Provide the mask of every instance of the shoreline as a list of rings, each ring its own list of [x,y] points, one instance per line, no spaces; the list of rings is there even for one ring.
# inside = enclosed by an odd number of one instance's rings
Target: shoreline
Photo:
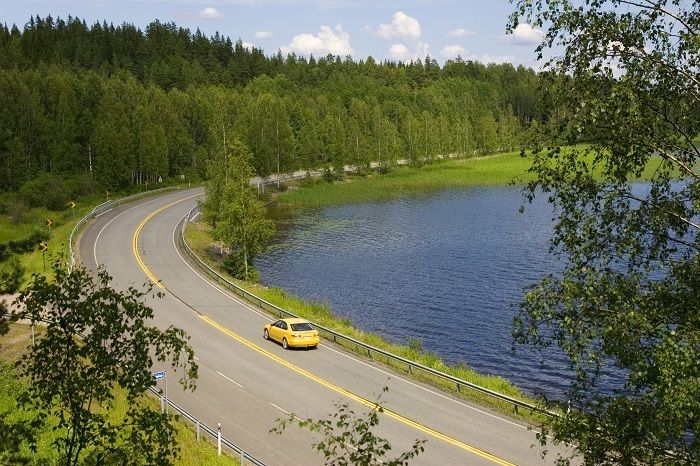
[[[408,195],[421,196],[444,189],[477,186],[501,186],[512,184],[513,175],[524,176],[527,162],[517,152],[476,158],[443,161],[420,168],[398,168],[388,174],[369,176],[355,176],[343,182],[329,183],[323,180],[306,180],[295,184],[296,189],[276,193],[274,197],[278,204],[275,208],[282,211],[285,219],[293,217],[295,213],[303,210],[347,203],[348,199],[344,194],[350,190],[356,192],[362,191],[357,186],[367,187],[370,183],[379,184],[380,194],[376,189],[366,190],[360,199],[353,197],[350,202],[386,201]],[[425,351],[415,345],[391,343],[382,336],[354,327],[350,321],[334,315],[331,308],[325,304],[306,301],[279,288],[268,288],[263,285],[232,280],[245,289],[280,307],[334,330],[429,367],[498,392],[532,403],[537,402],[521,388],[503,377],[479,373],[465,365],[447,364],[438,354]],[[211,239],[206,224],[189,224],[186,233],[187,241],[198,255],[220,273],[224,273],[214,254],[210,254]],[[425,380],[457,395],[496,409],[509,415],[514,415],[512,407],[504,407],[490,401],[467,395],[429,380]],[[342,192],[340,196],[326,197],[324,202],[318,203],[318,194],[306,198],[308,191],[316,189],[324,194],[338,186]],[[386,176],[394,179],[388,184],[400,188],[387,192]],[[515,413],[516,418],[533,420],[532,416],[522,413]],[[444,175],[449,174],[439,183],[435,183],[435,177]],[[416,191],[415,187],[421,185],[428,189]],[[485,165],[484,160],[492,161]]]
[[[331,183],[319,178],[309,178],[290,182],[286,189],[272,195],[272,210],[286,214],[301,210],[327,207],[337,205],[370,202],[382,202],[404,197],[421,196],[451,188],[464,188],[482,186],[524,185],[531,177],[527,172],[530,165],[529,160],[520,156],[520,152],[510,152],[484,156],[465,158],[446,158],[421,167],[396,166],[386,174],[352,175],[343,180]]]

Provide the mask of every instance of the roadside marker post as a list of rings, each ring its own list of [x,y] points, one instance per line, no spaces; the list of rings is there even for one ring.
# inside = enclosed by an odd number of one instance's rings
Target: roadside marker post
[[[39,244],[39,251],[41,251],[42,255],[43,269],[45,273],[46,268],[45,265],[45,254],[48,249],[48,245],[46,242],[42,241]]]
[[[221,456],[222,452],[221,437],[221,423],[218,423],[217,428],[217,446],[218,456]]]
[[[161,408],[163,412],[168,413],[167,382],[167,375],[166,371],[158,371],[153,373],[153,378],[157,381],[164,378],[164,394],[163,405]]]

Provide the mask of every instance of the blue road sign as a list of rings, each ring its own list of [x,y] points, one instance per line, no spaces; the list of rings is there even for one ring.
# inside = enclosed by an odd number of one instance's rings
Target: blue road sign
[[[158,371],[153,373],[153,377],[157,380],[162,379],[166,377],[166,371]]]

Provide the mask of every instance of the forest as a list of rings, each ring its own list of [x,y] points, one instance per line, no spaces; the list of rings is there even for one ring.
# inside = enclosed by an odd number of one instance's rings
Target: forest
[[[78,18],[62,19],[32,17],[22,28],[0,24],[0,196],[19,198],[30,205],[61,209],[70,197],[90,194],[98,190],[124,190],[169,179],[206,179],[206,165],[218,148],[226,146],[226,140],[239,140],[251,151],[254,171],[261,177],[298,170],[325,169],[330,173],[340,173],[349,164],[362,173],[375,161],[387,170],[400,159],[417,166],[447,154],[470,156],[518,148],[526,127],[543,114],[538,88],[540,76],[532,70],[507,64],[489,65],[457,59],[440,66],[431,56],[406,63],[334,56],[312,57],[264,53],[262,49],[248,48],[218,33],[211,37],[172,24],[155,21],[142,30],[131,24],[96,23],[90,26]]]

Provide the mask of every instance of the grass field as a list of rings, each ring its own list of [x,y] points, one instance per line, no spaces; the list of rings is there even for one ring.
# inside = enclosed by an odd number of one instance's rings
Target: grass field
[[[68,239],[75,224],[84,216],[89,213],[98,205],[109,200],[105,197],[91,197],[78,200],[75,209],[57,212],[39,208],[29,210],[23,221],[17,224],[12,223],[7,216],[0,216],[0,243],[16,239],[25,238],[32,232],[36,230],[47,230],[46,219],[51,219],[53,223],[50,230],[51,237],[48,242],[48,251],[42,253],[37,249],[30,253],[19,256],[22,264],[26,268],[25,284],[30,281],[33,273],[51,273],[50,261],[52,257],[62,257],[69,261]]]
[[[15,370],[12,366],[13,362],[19,359],[31,342],[31,334],[29,326],[25,325],[15,324],[7,335],[0,337],[0,413],[10,413],[11,419],[22,419],[17,410],[17,397],[25,390],[26,382],[17,378]],[[193,431],[181,421],[177,421],[177,439],[181,450],[180,457],[174,464],[180,466],[195,466],[200,465],[229,466],[241,464],[237,459],[226,454],[219,457],[214,445],[204,440],[197,442]],[[56,423],[49,420],[44,429],[39,433],[37,453],[32,453],[27,446],[21,452],[27,456],[30,465],[55,464],[58,459],[51,445],[57,434],[52,428]],[[123,392],[116,390],[114,406],[109,415],[116,418],[126,412],[127,402]],[[148,397],[147,401],[157,407],[158,403],[154,398]]]

